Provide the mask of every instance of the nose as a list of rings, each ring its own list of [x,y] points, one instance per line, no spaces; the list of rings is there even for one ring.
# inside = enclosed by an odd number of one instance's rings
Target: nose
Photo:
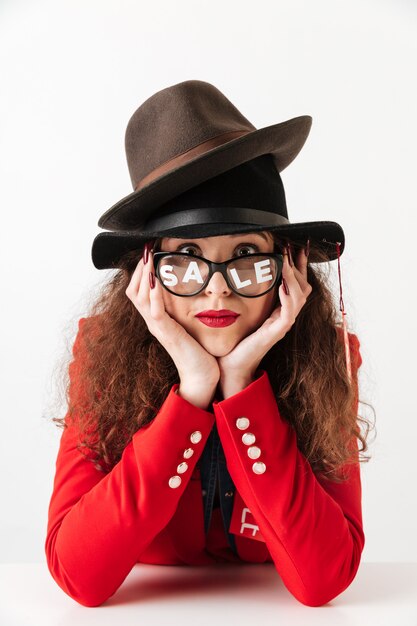
[[[233,291],[229,287],[224,277],[220,271],[215,271],[211,277],[211,278],[205,289],[205,292],[207,295],[220,293],[223,294],[229,294]]]

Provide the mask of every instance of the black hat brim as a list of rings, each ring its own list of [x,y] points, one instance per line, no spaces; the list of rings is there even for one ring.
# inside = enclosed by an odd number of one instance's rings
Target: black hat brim
[[[250,224],[218,223],[189,225],[182,227],[165,230],[163,233],[142,230],[136,231],[103,232],[98,234],[93,241],[91,254],[94,266],[98,269],[115,269],[119,267],[119,263],[124,254],[136,249],[141,253],[145,242],[162,237],[193,238],[216,236],[238,233],[255,232],[267,230],[277,232],[284,240],[288,240],[300,245],[305,245],[308,238],[325,252],[330,262],[337,258],[336,242],[340,243],[339,255],[343,253],[345,242],[343,229],[338,223],[330,221],[316,221],[294,223],[283,226],[255,226]],[[312,262],[321,262],[312,255],[309,259]]]

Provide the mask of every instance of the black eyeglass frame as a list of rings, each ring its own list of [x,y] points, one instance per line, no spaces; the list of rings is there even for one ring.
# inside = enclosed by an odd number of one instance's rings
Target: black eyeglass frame
[[[218,271],[222,274],[228,286],[233,292],[242,297],[249,298],[255,298],[263,296],[273,289],[282,273],[283,259],[283,255],[278,253],[263,253],[261,252],[248,254],[238,257],[234,257],[224,262],[213,262],[201,256],[185,253],[175,252],[157,252],[153,253],[153,262],[155,274],[165,289],[172,294],[179,297],[189,297],[197,295],[207,287],[213,274]],[[259,257],[259,256],[273,258],[277,261],[277,274],[269,288],[261,294],[257,295],[245,295],[238,291],[230,284],[227,272],[227,266],[238,259],[242,258]],[[165,285],[164,285],[159,273],[159,266],[160,262],[164,257],[173,255],[182,256],[192,259],[198,259],[204,261],[209,267],[209,273],[202,287],[193,293],[187,294],[179,294],[172,291]]]

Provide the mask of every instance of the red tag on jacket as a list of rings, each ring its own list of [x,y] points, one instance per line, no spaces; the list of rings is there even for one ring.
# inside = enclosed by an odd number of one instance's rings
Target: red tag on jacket
[[[266,542],[262,535],[256,521],[251,512],[241,497],[238,491],[236,489],[234,498],[234,502],[231,521],[229,531],[234,534],[259,541]]]

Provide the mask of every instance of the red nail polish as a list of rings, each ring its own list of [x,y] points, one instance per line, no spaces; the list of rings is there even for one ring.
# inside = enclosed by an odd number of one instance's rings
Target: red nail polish
[[[286,281],[284,277],[282,277],[282,281],[286,295],[290,295],[289,289]]]
[[[155,280],[154,276],[152,272],[150,272],[149,277],[150,287],[153,289],[155,286]]]
[[[148,252],[149,254],[148,247],[148,243],[146,243],[144,249],[143,260],[144,258],[144,264],[146,264],[148,260]]]

